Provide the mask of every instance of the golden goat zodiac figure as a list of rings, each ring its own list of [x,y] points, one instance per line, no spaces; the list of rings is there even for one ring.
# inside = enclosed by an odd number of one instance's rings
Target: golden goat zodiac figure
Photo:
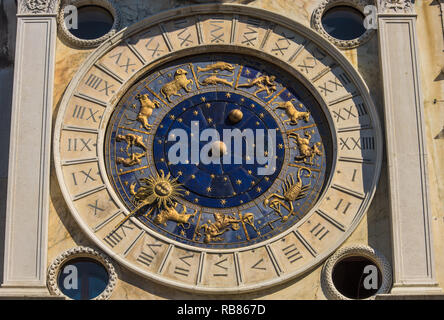
[[[191,90],[192,89],[187,86],[192,86],[194,82],[192,79],[187,79],[187,71],[183,69],[177,69],[175,73],[174,80],[171,81],[165,84],[160,90],[160,91],[165,99],[166,98],[171,104],[171,96],[173,95],[178,96],[182,96],[181,95],[177,93],[182,89],[184,89],[187,93],[191,91]]]
[[[127,143],[126,152],[129,156],[129,148],[133,146],[137,146],[140,147],[146,151],[147,151],[147,147],[145,145],[143,141],[143,138],[144,137],[133,134],[128,133],[130,134],[122,135],[116,135],[116,141],[121,142],[121,141],[125,141]]]
[[[184,204],[181,214],[176,209],[178,203],[176,202],[172,207],[166,206],[166,209],[162,209],[156,216],[153,221],[157,224],[162,224],[166,226],[168,221],[172,221],[176,222],[178,226],[180,226],[184,229],[188,229],[190,226],[189,220],[195,216],[198,210],[197,209],[191,214],[186,214],[187,210],[186,206]],[[187,224],[187,227],[184,225]]]
[[[250,225],[256,230],[254,226],[254,217],[253,213],[247,213],[240,218],[242,219],[238,219],[233,216],[220,213],[214,213],[214,222],[208,219],[207,223],[202,225],[199,230],[204,229],[204,242],[207,243],[219,241],[223,241],[222,235],[230,229],[234,231],[239,230],[240,226],[238,224],[242,222]],[[200,236],[203,236],[198,232],[196,233]]]
[[[318,148],[321,146],[321,142],[317,142],[310,146],[311,135],[307,130],[305,133],[306,138],[302,138],[298,133],[293,132],[288,134],[288,137],[292,139],[297,143],[300,155],[295,157],[295,162],[303,162],[309,165],[313,165],[313,161],[315,156],[322,156],[322,151]]]
[[[283,195],[276,193],[270,194],[264,201],[264,205],[271,208],[282,217],[282,221],[285,222],[288,220],[289,216],[295,214],[294,210],[293,201],[295,201],[303,198],[306,196],[306,192],[309,188],[310,184],[304,186],[300,175],[303,169],[309,173],[305,177],[311,177],[311,170],[307,168],[300,168],[297,173],[297,182],[295,182],[292,173],[288,176],[282,186]],[[289,214],[283,215],[281,211],[281,207],[285,208]]]
[[[154,109],[160,107],[160,103],[156,100],[150,100],[148,94],[140,94],[136,95],[136,99],[138,99],[140,103],[140,108],[139,113],[136,119],[136,120],[140,122],[145,129],[149,131],[151,130],[152,125],[148,123],[148,121],[152,114]],[[133,109],[137,106],[133,105]]]
[[[290,122],[291,125],[296,125],[298,124],[298,120],[302,120],[302,118],[305,122],[309,122],[310,112],[304,112],[298,111],[292,102],[297,100],[293,98],[294,99],[288,100],[290,101],[276,102],[272,104],[275,105],[279,105],[275,108],[278,109],[285,109],[285,112],[289,119],[290,120],[286,120],[283,122]],[[301,104],[299,104],[299,107],[301,108],[304,106]]]
[[[277,87],[274,81],[275,81],[276,78],[273,74],[272,76],[262,75],[253,80],[248,80],[248,83],[242,84],[238,84],[237,87],[245,87],[250,88],[254,86],[255,86],[259,89],[254,92],[254,95],[258,96],[256,95],[259,93],[264,91],[268,92],[266,98],[269,98],[277,89]]]

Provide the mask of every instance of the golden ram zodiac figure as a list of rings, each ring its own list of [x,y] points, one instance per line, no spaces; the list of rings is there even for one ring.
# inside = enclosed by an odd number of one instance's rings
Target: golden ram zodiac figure
[[[177,93],[182,89],[184,89],[187,93],[191,91],[191,90],[192,89],[187,86],[192,86],[194,82],[192,79],[187,79],[186,74],[187,76],[187,71],[183,69],[177,69],[175,73],[174,80],[171,81],[165,84],[160,90],[160,91],[165,99],[166,98],[171,104],[171,96],[173,95],[178,96],[182,96],[181,95]]]
[[[223,241],[222,235],[230,229],[234,231],[239,230],[240,226],[238,224],[242,222],[250,225],[256,230],[254,223],[254,217],[253,213],[247,213],[242,216],[241,219],[238,219],[233,216],[220,213],[214,213],[214,222],[208,219],[207,223],[202,225],[198,230],[204,230],[204,242],[207,243],[219,241]],[[202,235],[199,232],[196,233],[200,236]]]
[[[254,92],[254,95],[258,96],[256,95],[259,93],[264,91],[268,92],[266,98],[269,98],[277,89],[277,87],[274,81],[275,81],[276,78],[273,74],[272,76],[262,75],[253,80],[248,80],[248,82],[244,84],[238,84],[237,87],[245,87],[250,88],[254,86],[255,86],[259,89]]]
[[[309,189],[310,185],[303,185],[301,177],[301,172],[304,170],[309,173],[304,177],[311,177],[311,170],[307,168],[300,168],[297,173],[297,182],[295,182],[292,173],[288,176],[282,186],[283,195],[276,193],[270,194],[264,201],[264,205],[268,206],[274,210],[278,214],[282,217],[282,222],[286,222],[290,215],[295,215],[293,201],[295,201],[304,198],[306,195],[306,191]],[[281,211],[281,207],[285,208],[289,214],[283,215]]]
[[[155,224],[162,224],[166,226],[168,221],[172,221],[176,222],[178,226],[180,226],[184,229],[188,229],[190,226],[189,220],[195,216],[198,210],[197,209],[191,214],[186,214],[187,210],[186,206],[184,204],[181,214],[176,209],[178,203],[176,202],[172,207],[166,206],[166,208],[161,210],[160,211],[153,220]],[[187,227],[184,225],[187,224]]]
[[[313,165],[314,157],[317,156],[322,156],[322,151],[318,148],[321,146],[321,142],[317,142],[310,146],[311,135],[307,130],[305,133],[306,138],[302,138],[298,133],[292,132],[288,134],[288,137],[294,140],[298,146],[298,148],[300,155],[295,157],[295,162],[303,162],[309,165]]]
[[[284,109],[287,116],[288,116],[289,120],[285,120],[284,122],[290,122],[291,125],[296,125],[298,124],[298,120],[302,120],[302,118],[305,122],[309,122],[310,112],[302,112],[297,110],[297,109],[292,102],[297,100],[293,98],[292,100],[280,102],[276,102],[272,105],[279,105],[275,108],[278,109]],[[299,104],[299,107],[301,108],[304,106],[301,104]]]

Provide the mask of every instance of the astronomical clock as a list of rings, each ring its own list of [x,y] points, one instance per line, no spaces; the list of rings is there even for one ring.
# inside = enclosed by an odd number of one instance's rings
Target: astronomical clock
[[[54,133],[54,155],[57,177],[64,197],[75,220],[98,247],[129,271],[165,285],[188,291],[213,294],[246,292],[273,286],[303,274],[322,262],[340,246],[355,228],[368,208],[380,172],[382,149],[381,133],[375,110],[363,81],[339,51],[315,33],[293,21],[261,10],[232,6],[220,6],[216,12],[211,6],[202,6],[157,15],[122,31],[96,49],[73,78],[61,102]]]

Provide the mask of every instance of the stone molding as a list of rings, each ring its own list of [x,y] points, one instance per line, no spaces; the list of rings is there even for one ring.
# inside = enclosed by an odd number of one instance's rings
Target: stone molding
[[[350,40],[341,40],[334,37],[327,33],[323,26],[322,21],[323,14],[328,10],[336,6],[345,5],[350,6],[358,10],[363,13],[365,7],[370,3],[366,0],[323,0],[319,6],[313,11],[311,22],[313,28],[323,36],[339,48],[342,49],[352,49],[360,46],[367,42],[375,33],[375,29],[369,29],[362,35],[358,38]]]
[[[80,258],[91,258],[101,263],[106,269],[109,275],[109,281],[107,286],[103,292],[92,300],[107,300],[112,294],[116,286],[118,278],[115,267],[109,258],[104,254],[92,248],[80,246],[68,250],[62,253],[57,257],[54,260],[48,268],[47,279],[47,283],[49,290],[53,295],[62,296],[69,300],[72,300],[62,293],[58,286],[58,275],[62,266],[73,259]]]
[[[390,290],[392,283],[392,272],[390,264],[384,256],[374,249],[368,246],[359,244],[356,244],[339,249],[327,260],[323,267],[321,275],[321,285],[324,293],[329,299],[338,300],[352,300],[339,292],[333,283],[332,276],[334,266],[340,261],[346,258],[356,256],[361,256],[369,259],[374,262],[382,273],[382,283],[376,294],[366,299],[367,300],[371,300],[375,299],[376,295],[388,293]]]
[[[58,9],[59,0],[19,0],[18,7],[18,14],[23,15],[49,14],[56,14]]]
[[[413,5],[412,4],[410,0],[378,0],[378,10],[380,14],[410,14],[414,13]]]
[[[69,43],[80,48],[93,48],[98,46],[102,43],[116,34],[120,27],[121,21],[121,14],[117,4],[112,0],[67,0],[62,3],[57,17],[58,27],[59,33],[61,37]],[[110,12],[114,19],[113,25],[108,33],[99,38],[95,39],[88,40],[79,38],[74,36],[66,27],[64,19],[64,8],[69,5],[73,5],[77,7],[80,7],[84,5],[95,5],[104,8]]]

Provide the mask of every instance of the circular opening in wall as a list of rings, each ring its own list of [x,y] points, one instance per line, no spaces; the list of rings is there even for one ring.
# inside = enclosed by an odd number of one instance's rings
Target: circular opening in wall
[[[80,39],[88,40],[97,39],[107,34],[112,29],[114,22],[114,17],[109,11],[102,7],[93,5],[89,5],[87,6],[83,6],[77,9],[77,28],[75,28],[75,22],[69,21],[70,28],[66,22],[65,24],[71,34]],[[75,19],[75,15],[70,18],[65,16],[66,19]]]
[[[342,40],[350,40],[358,38],[362,36],[366,31],[364,24],[365,17],[359,10],[349,6],[335,6],[324,13],[322,17],[322,24],[324,29],[328,34],[337,39]]]
[[[380,288],[382,284],[382,273],[376,264],[371,260],[365,257],[357,256],[345,258],[336,263],[334,267],[333,266],[332,277],[333,283],[336,289],[344,296],[351,299],[365,299],[374,295]]]
[[[78,300],[88,300],[93,299],[100,295],[106,288],[109,282],[109,275],[107,270],[101,263],[94,259],[81,257],[83,258],[75,258],[65,263],[60,269],[58,277],[58,286],[61,292],[71,299]]]

